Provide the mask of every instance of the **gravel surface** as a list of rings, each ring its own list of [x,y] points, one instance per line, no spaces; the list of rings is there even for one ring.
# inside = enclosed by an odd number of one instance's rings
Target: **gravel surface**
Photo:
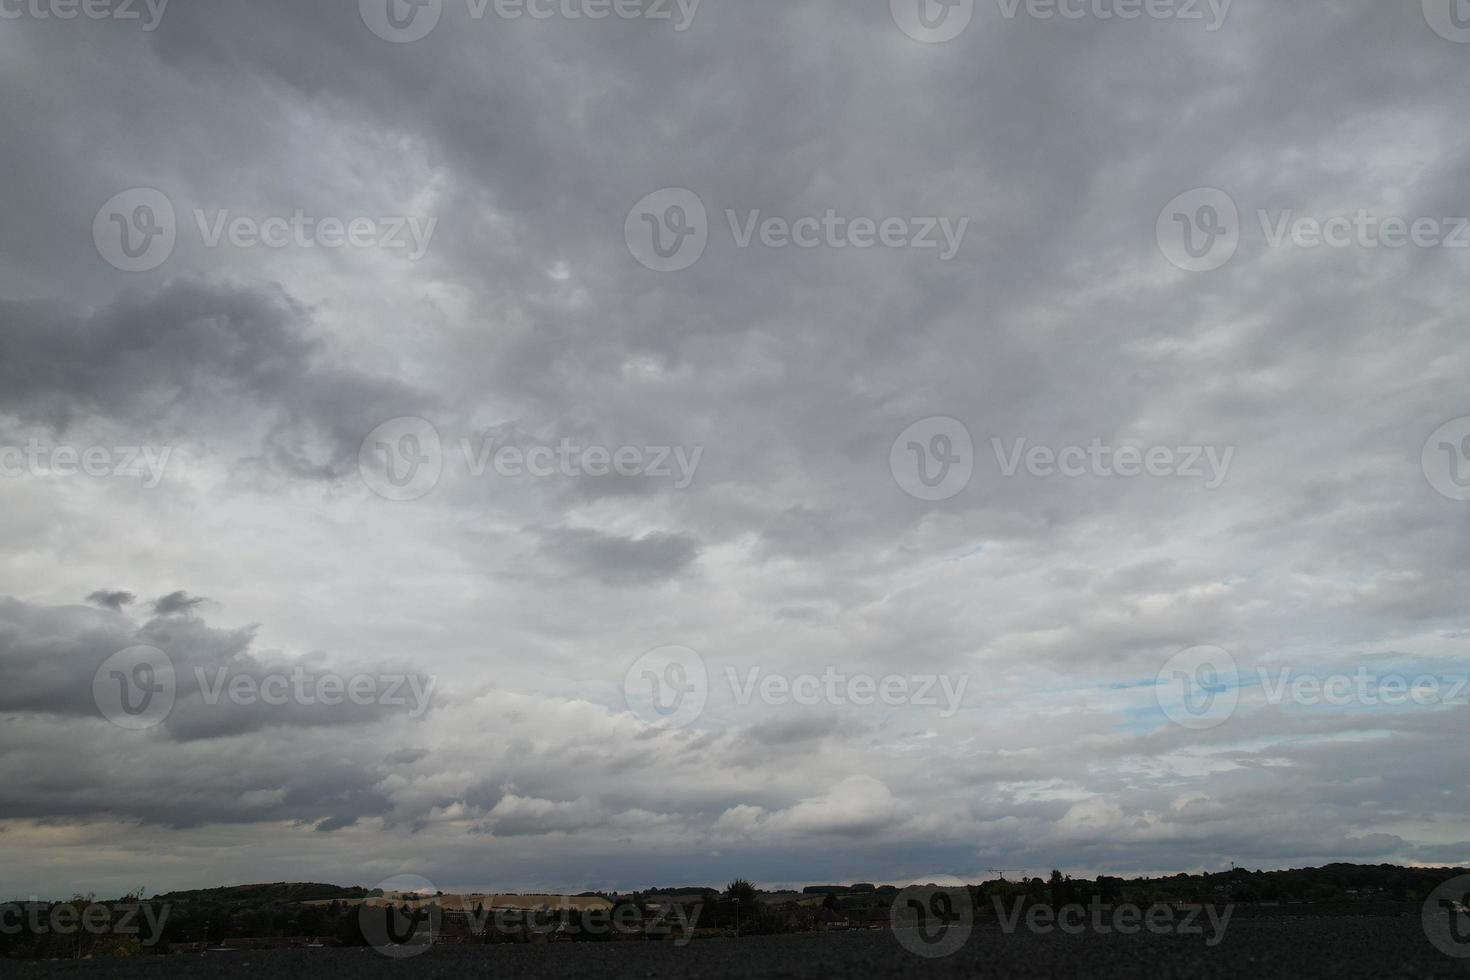
[[[1221,944],[1209,949],[1201,936],[1003,933],[994,922],[978,926],[961,951],[941,959],[923,959],[904,948],[890,930],[697,941],[685,947],[645,942],[439,947],[399,962],[367,949],[309,950],[220,953],[93,962],[59,961],[3,964],[0,975],[21,978],[134,978],[297,977],[530,978],[719,980],[723,978],[869,978],[923,976],[982,978],[1099,978],[1322,977],[1326,978],[1443,977],[1470,978],[1470,959],[1451,959],[1427,941],[1417,917],[1337,916],[1234,920]]]

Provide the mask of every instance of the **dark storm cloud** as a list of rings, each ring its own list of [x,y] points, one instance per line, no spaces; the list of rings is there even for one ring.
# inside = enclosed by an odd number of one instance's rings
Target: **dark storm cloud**
[[[98,590],[88,595],[86,600],[107,609],[119,612],[123,607],[136,601],[136,595],[126,591]]]
[[[0,713],[43,713],[102,720],[104,716],[94,695],[94,677],[105,660],[122,650],[142,645],[162,651],[173,665],[177,686],[176,702],[159,726],[170,738],[183,742],[237,736],[274,727],[309,728],[365,725],[399,715],[423,716],[431,709],[435,682],[427,674],[390,665],[328,665],[313,657],[292,661],[275,652],[252,652],[255,628],[216,629],[190,613],[203,601],[180,592],[157,600],[154,617],[141,624],[121,614],[77,606],[42,607],[0,597]],[[347,696],[354,678],[362,685],[359,697]]]
[[[370,377],[332,363],[332,352],[310,333],[310,313],[276,285],[247,286],[184,280],[121,297],[102,309],[86,310],[55,303],[0,301],[0,318],[8,327],[0,337],[0,412],[64,433],[76,423],[93,417],[128,429],[204,438],[260,428],[265,456],[291,473],[316,477],[340,475],[355,458],[363,436],[382,421],[422,409],[429,398],[396,379]],[[325,442],[325,452],[315,455],[302,445],[313,437]],[[232,406],[251,414],[252,425],[244,428]]]
[[[158,616],[166,616],[190,612],[200,605],[208,601],[206,597],[189,596],[186,592],[179,590],[156,599],[153,603],[153,613]]]
[[[41,712],[80,715],[97,712],[91,691],[91,675],[108,656],[131,645],[135,625],[121,614],[78,606],[55,608],[36,607],[12,598],[0,598],[0,690],[0,712]]]
[[[323,820],[316,824],[313,829],[319,833],[331,833],[355,825],[358,820],[358,816],[352,816],[334,817]]]

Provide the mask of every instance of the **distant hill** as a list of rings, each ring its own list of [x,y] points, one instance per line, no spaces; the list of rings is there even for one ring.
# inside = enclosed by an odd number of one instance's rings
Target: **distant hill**
[[[1032,893],[1037,900],[1065,898],[1083,900],[1091,894],[1165,900],[1225,900],[1237,902],[1327,902],[1347,899],[1420,900],[1441,882],[1468,872],[1465,868],[1408,868],[1391,865],[1359,865],[1336,863],[1322,867],[1275,871],[1249,871],[1243,868],[1219,872],[1131,878],[1104,876],[1095,881],[1059,876],[1059,883],[1032,876],[1012,882],[1002,880],[971,884],[982,897],[993,890],[1018,890]],[[281,882],[178,891],[154,896],[153,901],[245,907],[358,900],[374,895],[368,889],[317,883],[289,883]],[[814,885],[801,889],[804,897],[867,895],[886,896],[895,890],[890,885],[876,889],[870,884]],[[633,895],[714,899],[721,893],[713,887],[687,885],[643,890]],[[581,898],[613,898],[613,894],[586,892]]]
[[[317,883],[283,883],[242,885],[180,891],[154,896],[154,901],[189,902],[250,905],[276,903],[293,903],[339,899],[360,899],[369,896],[368,890],[360,887],[347,887]]]

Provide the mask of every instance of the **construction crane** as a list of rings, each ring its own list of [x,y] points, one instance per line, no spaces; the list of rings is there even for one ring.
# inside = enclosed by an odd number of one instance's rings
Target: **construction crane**
[[[1023,874],[1024,869],[1010,869],[986,868],[987,872],[998,875],[1001,880],[1007,880],[1007,873],[1013,871]]]

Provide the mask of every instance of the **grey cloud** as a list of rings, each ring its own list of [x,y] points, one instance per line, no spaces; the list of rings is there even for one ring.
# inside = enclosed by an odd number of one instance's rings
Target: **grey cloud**
[[[318,822],[313,829],[319,833],[329,833],[353,826],[358,822],[358,816],[333,817]]]
[[[10,327],[0,339],[0,411],[62,433],[91,417],[122,425],[126,431],[157,433],[161,438],[245,438],[242,455],[260,457],[294,475],[317,478],[339,476],[354,459],[363,437],[383,421],[423,411],[430,398],[393,378],[375,378],[333,363],[331,350],[312,334],[309,311],[275,285],[248,286],[178,279],[151,290],[123,296],[101,309],[81,309],[56,303],[0,301],[0,315]],[[251,425],[243,425],[238,406],[256,415]],[[312,440],[324,440],[326,449],[313,451]]]
[[[52,714],[103,720],[93,693],[93,676],[108,657],[131,646],[153,646],[168,656],[175,670],[177,698],[160,728],[171,738],[183,741],[207,740],[261,731],[271,727],[304,728],[358,726],[428,708],[413,703],[415,689],[429,696],[433,689],[426,674],[399,666],[348,664],[332,667],[308,657],[293,661],[278,654],[253,652],[255,628],[219,629],[190,614],[203,600],[179,592],[155,602],[155,617],[140,624],[119,613],[78,607],[42,607],[0,597],[0,712]],[[370,703],[319,689],[321,677],[341,677],[344,688],[355,676],[374,680]],[[284,677],[284,703],[273,703],[280,692],[261,687],[267,677]],[[238,699],[230,693],[242,681],[248,692]],[[303,699],[295,695],[298,674],[302,679]]]
[[[184,591],[179,590],[159,598],[153,602],[153,611],[155,615],[164,616],[190,612],[202,604],[208,601],[205,597],[191,596]]]
[[[591,528],[556,528],[541,530],[539,554],[564,571],[579,575],[587,575],[610,585],[627,586],[655,583],[673,578],[687,572],[698,559],[701,550],[699,542],[691,535],[680,533],[650,533],[635,538],[606,534]]]
[[[125,591],[98,590],[88,595],[86,600],[107,609],[119,611],[125,606],[134,602],[137,598],[135,594]]]

